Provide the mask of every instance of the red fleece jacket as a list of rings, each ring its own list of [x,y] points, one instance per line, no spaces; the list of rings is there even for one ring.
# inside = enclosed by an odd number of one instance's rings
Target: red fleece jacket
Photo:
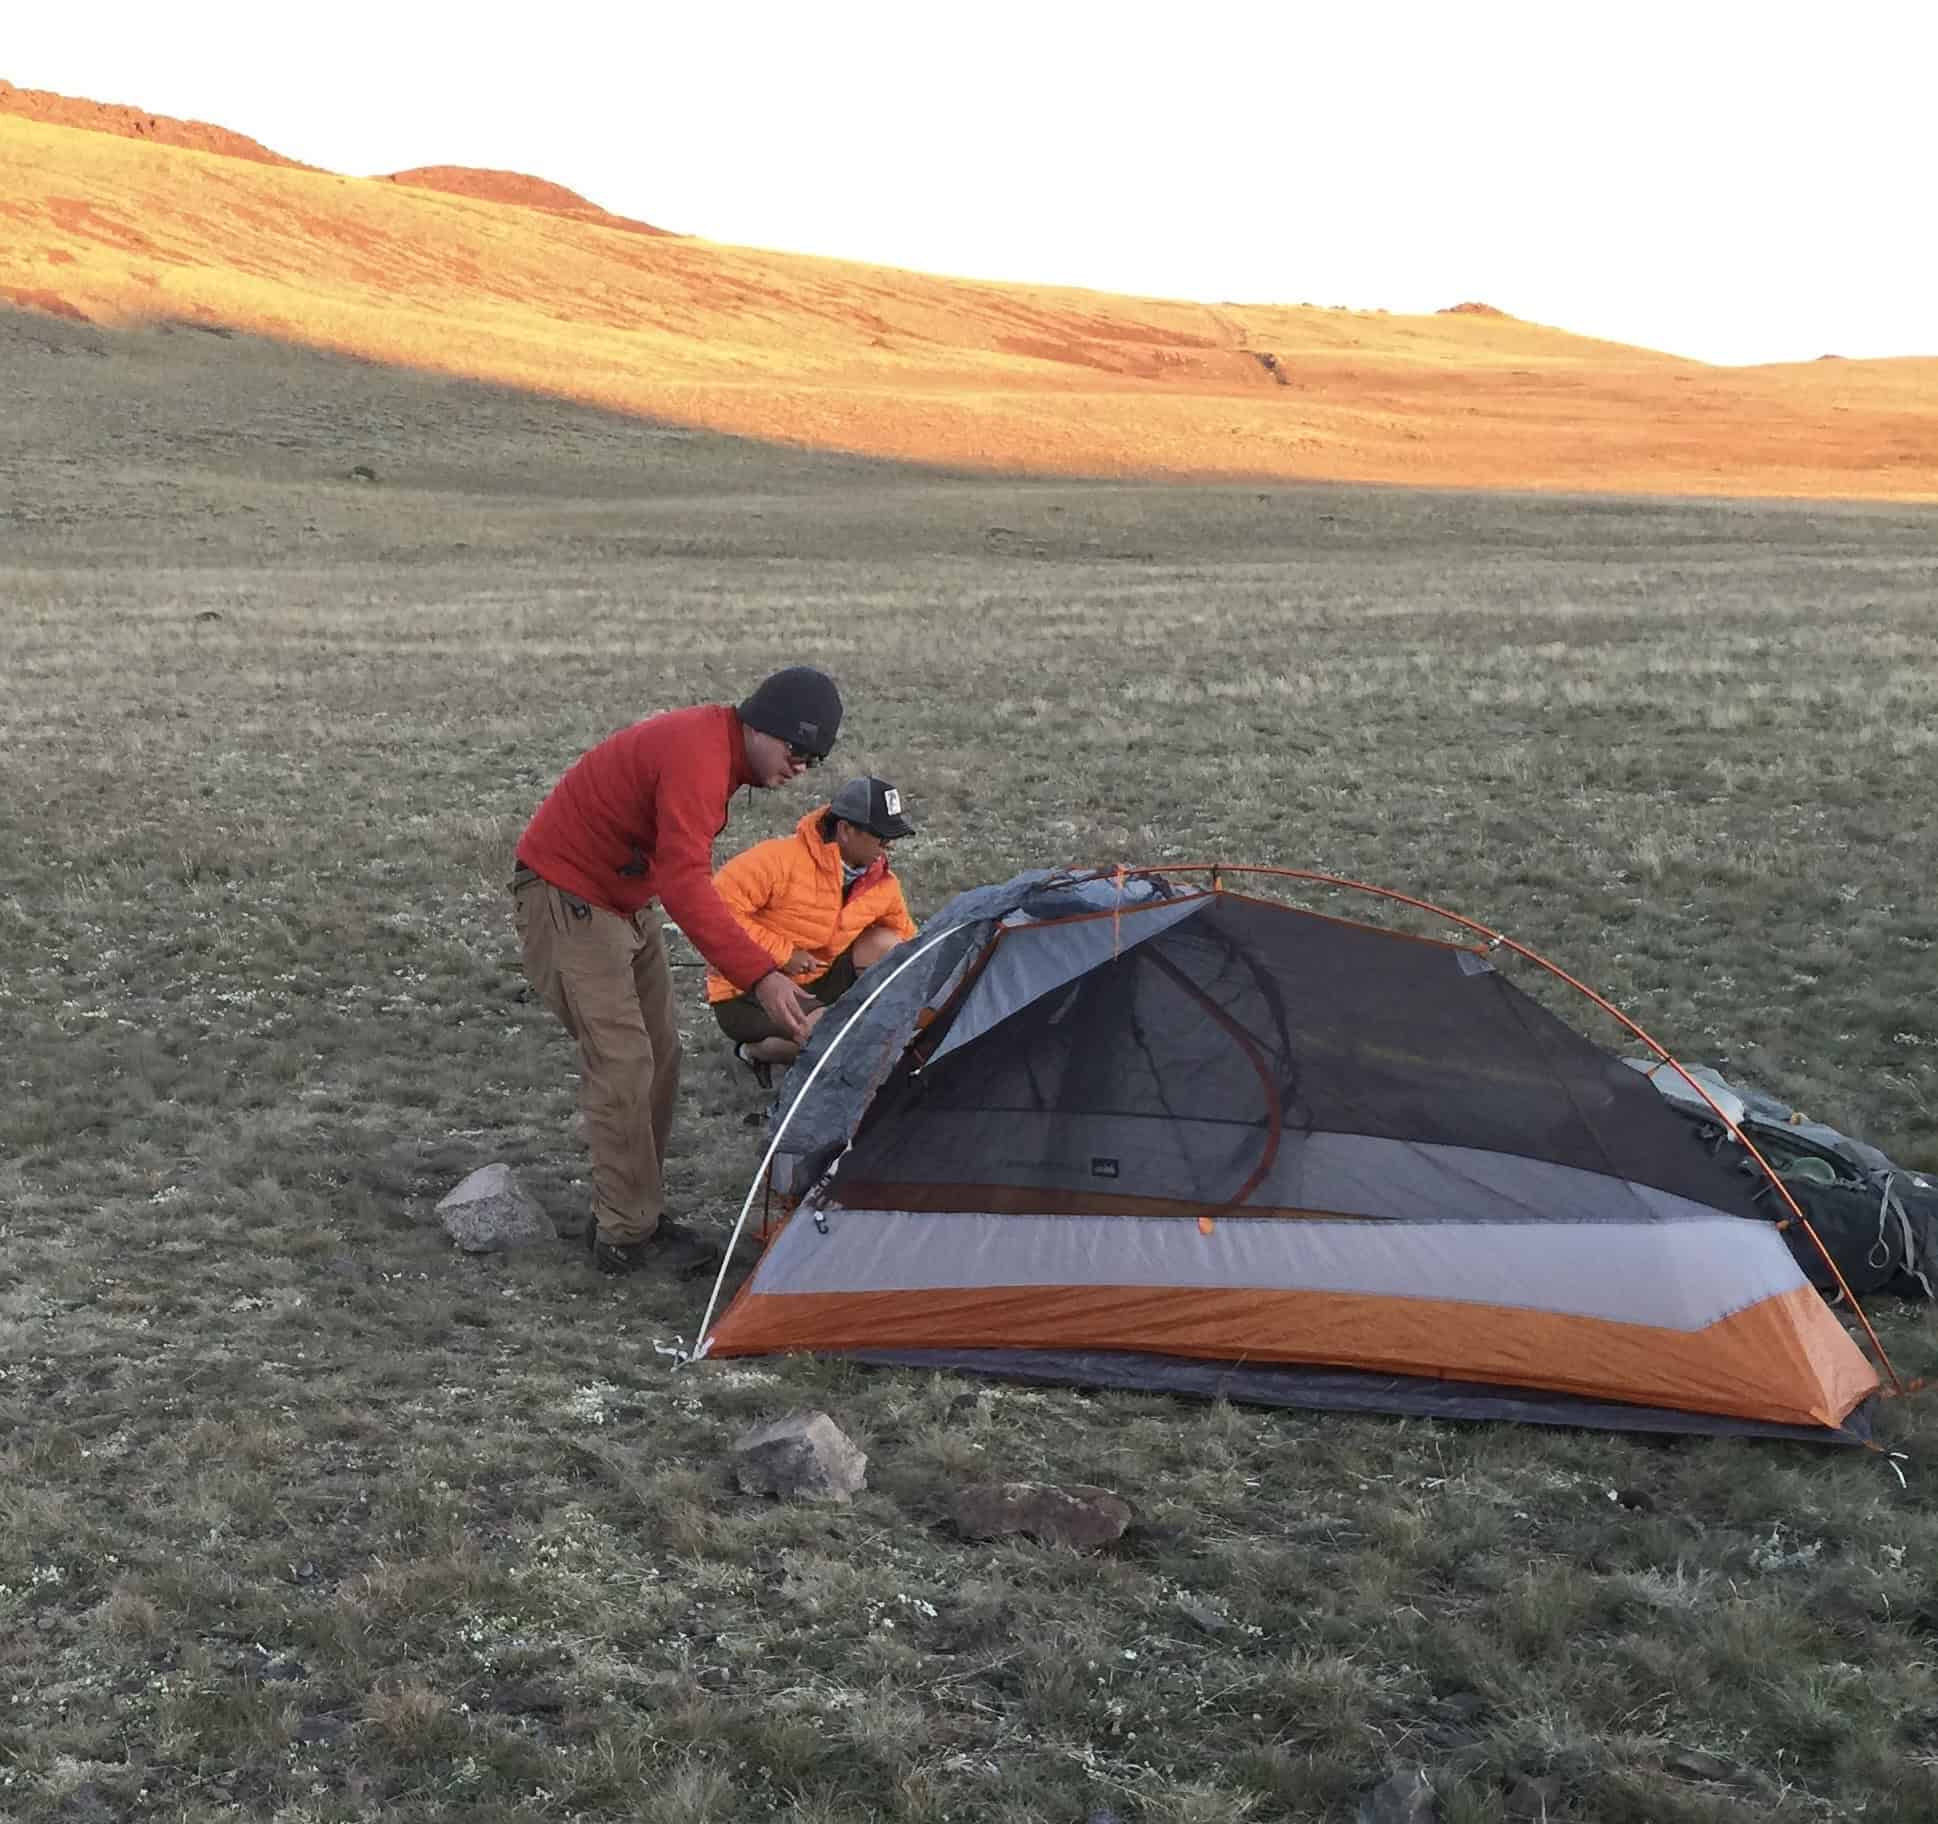
[[[738,713],[726,705],[707,705],[660,714],[634,724],[597,744],[572,765],[536,810],[517,846],[517,859],[548,882],[607,910],[629,917],[656,899],[712,966],[744,991],[775,967],[773,959],[745,933],[712,884],[711,844],[725,826],[733,790],[752,783]]]

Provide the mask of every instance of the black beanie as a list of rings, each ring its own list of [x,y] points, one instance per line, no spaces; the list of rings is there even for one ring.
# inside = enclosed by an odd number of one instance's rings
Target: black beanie
[[[739,719],[746,726],[769,735],[806,754],[824,758],[835,743],[842,716],[842,701],[834,681],[819,669],[796,665],[768,676],[738,708]]]

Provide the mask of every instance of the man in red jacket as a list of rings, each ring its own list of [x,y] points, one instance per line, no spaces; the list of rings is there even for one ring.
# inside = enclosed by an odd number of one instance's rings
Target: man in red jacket
[[[777,787],[819,762],[833,746],[843,711],[834,681],[811,667],[793,667],[768,677],[740,706],[707,705],[654,715],[615,734],[580,756],[540,805],[518,842],[512,889],[525,978],[578,1043],[581,1111],[593,1160],[593,1210],[586,1243],[599,1270],[620,1275],[655,1261],[679,1272],[703,1269],[719,1256],[663,1212],[663,1167],[680,1072],[680,1038],[657,901],[713,968],[756,999],[782,1031],[803,1039],[815,1004],[740,927],[711,882],[711,843],[725,826],[731,793],[742,786]]]

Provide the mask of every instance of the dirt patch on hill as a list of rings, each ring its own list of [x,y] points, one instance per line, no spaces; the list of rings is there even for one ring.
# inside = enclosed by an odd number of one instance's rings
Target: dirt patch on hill
[[[43,288],[28,288],[0,285],[0,302],[64,319],[82,322],[90,322],[85,312],[56,292]]]
[[[303,170],[318,169],[290,159],[241,134],[206,123],[153,114],[132,106],[97,102],[44,91],[22,89],[0,79],[0,113],[13,114],[47,124],[72,127],[237,158],[261,164]]]
[[[1465,315],[1501,319],[1509,319],[1510,313],[1480,301],[1463,301],[1452,306],[1445,307],[1436,313],[1442,315]]]
[[[664,236],[671,232],[643,221],[610,213],[569,188],[521,173],[491,169],[441,165],[415,168],[389,175],[378,180],[411,187],[428,189],[478,200],[532,208],[584,222],[647,235]]]

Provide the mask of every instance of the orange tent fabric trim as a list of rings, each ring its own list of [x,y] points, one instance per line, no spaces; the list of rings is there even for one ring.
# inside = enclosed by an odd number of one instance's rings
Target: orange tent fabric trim
[[[1876,1374],[1812,1288],[1800,1285],[1693,1333],[1501,1306],[1335,1293],[1185,1288],[1027,1286],[949,1291],[761,1295],[750,1284],[714,1330],[709,1353],[718,1356],[807,1351],[932,1348],[1122,1350],[1261,1364],[1306,1364],[1499,1384],[1774,1423],[1837,1426],[1879,1385]]]

